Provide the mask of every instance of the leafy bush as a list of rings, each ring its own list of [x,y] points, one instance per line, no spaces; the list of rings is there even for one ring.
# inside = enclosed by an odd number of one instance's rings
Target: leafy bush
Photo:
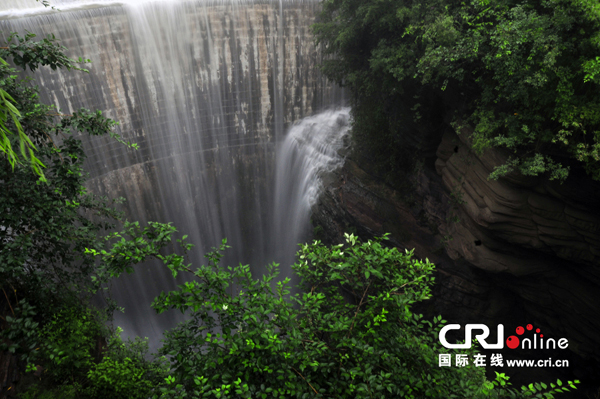
[[[142,399],[150,397],[152,390],[163,383],[168,371],[168,364],[166,358],[161,358],[154,360],[148,360],[148,342],[138,337],[124,342],[118,337],[121,331],[119,327],[108,344],[107,352],[102,361],[91,368],[87,375],[91,386],[86,392],[91,398],[121,398]]]
[[[111,130],[116,123],[103,117],[101,113],[82,109],[70,115],[59,114],[54,107],[39,103],[38,88],[30,84],[30,79],[20,80],[15,69],[0,63],[0,89],[10,94],[14,107],[21,117],[5,121],[5,127],[15,132],[18,124],[27,134],[28,138],[37,149],[36,156],[45,166],[45,183],[40,182],[38,175],[32,173],[29,165],[11,161],[10,156],[0,153],[0,252],[0,288],[13,293],[18,299],[13,300],[13,295],[5,296],[9,306],[25,298],[38,311],[39,321],[49,320],[64,301],[77,302],[93,293],[97,287],[88,278],[96,266],[93,257],[85,254],[84,249],[98,246],[98,234],[104,229],[110,229],[120,214],[110,207],[108,200],[91,195],[83,185],[87,176],[83,169],[85,157],[81,141],[73,137],[74,132],[87,132],[94,135],[114,134]],[[45,55],[32,59],[23,55],[25,45],[37,48],[32,42],[33,35],[29,34],[24,38],[12,34],[6,48],[0,51],[3,57],[22,57],[20,66],[33,68],[51,61],[54,67],[73,67],[62,53],[62,48],[51,40],[42,47]],[[14,147],[19,145],[19,137],[4,138]],[[26,63],[27,58],[36,62],[34,66]],[[14,39],[18,45],[9,42]]]
[[[153,386],[152,383],[144,378],[145,370],[137,367],[130,358],[126,358],[122,361],[114,360],[107,355],[100,364],[96,365],[88,374],[91,384],[95,387],[94,391],[98,397],[125,398],[146,398]]]
[[[38,354],[36,351],[39,345],[39,323],[35,321],[36,313],[36,309],[25,299],[21,299],[12,311],[12,315],[7,315],[5,319],[7,324],[6,328],[0,331],[0,337],[3,338],[0,342],[0,351],[7,351],[7,352],[20,355],[26,363],[30,364],[36,359]]]
[[[318,241],[303,245],[293,269],[302,278],[301,293],[290,295],[289,279],[277,282],[277,264],[269,265],[262,279],[253,279],[248,266],[223,267],[218,264],[227,245],[225,239],[220,247],[207,254],[208,264],[193,270],[187,265],[170,266],[174,273],[182,272],[193,273],[194,279],[155,299],[153,306],[159,313],[173,308],[187,313],[189,319],[167,334],[161,353],[170,357],[172,369],[165,386],[159,388],[161,398],[269,398],[273,397],[292,398],[323,397],[347,398],[496,397],[500,394],[523,396],[509,389],[504,375],[493,382],[486,381],[483,368],[473,367],[456,368],[438,367],[438,353],[449,352],[438,343],[437,333],[443,322],[439,316],[431,323],[410,311],[411,304],[430,298],[432,263],[413,259],[412,250],[404,253],[384,245],[383,239],[361,243],[352,235],[346,235],[346,244],[327,248]]]
[[[511,158],[491,174],[492,179],[516,171],[529,176],[545,175],[550,179],[565,180],[573,167],[584,168],[592,179],[600,180],[600,60],[600,9],[596,2],[567,0],[471,0],[467,1],[431,0],[413,2],[402,0],[324,0],[319,22],[313,26],[316,37],[330,57],[324,62],[323,68],[327,76],[349,87],[353,96],[354,134],[374,155],[382,157],[389,167],[405,158],[406,146],[419,149],[419,133],[407,140],[404,132],[435,121],[430,130],[439,131],[445,117],[453,118],[456,127],[469,124],[475,129],[472,137],[473,149],[480,152],[493,146],[507,149]],[[410,119],[405,116],[410,112],[416,123],[408,127]]]
[[[89,309],[80,307],[71,307],[63,310],[54,316],[51,321],[45,324],[41,330],[40,337],[42,344],[42,352],[45,358],[45,364],[47,372],[57,383],[67,382],[72,383],[76,382],[81,384],[85,383],[85,371],[91,367],[94,361],[94,354],[97,349],[97,340],[106,335],[103,324],[94,317]]]
[[[38,87],[31,84],[32,79],[21,80],[17,72],[3,60],[10,60],[20,68],[34,70],[43,65],[53,68],[80,69],[74,65],[78,62],[65,56],[64,49],[53,35],[36,42],[34,34],[20,35],[12,33],[0,49],[0,157],[0,299],[0,306],[9,312],[2,325],[0,349],[16,354],[29,373],[41,366],[44,371],[42,381],[28,391],[27,395],[34,397],[96,397],[92,384],[108,378],[116,379],[115,369],[124,365],[119,375],[124,378],[138,378],[140,368],[144,370],[144,378],[154,373],[154,363],[131,359],[127,361],[119,357],[122,350],[112,353],[104,364],[95,365],[101,355],[96,343],[112,335],[103,325],[115,307],[110,301],[105,316],[92,310],[89,300],[93,294],[106,287],[107,280],[101,272],[102,267],[87,250],[102,246],[101,233],[113,228],[120,214],[110,207],[108,200],[91,195],[84,186],[87,176],[83,168],[85,155],[81,141],[73,134],[86,132],[91,135],[108,135],[123,142],[113,129],[117,123],[104,117],[100,111],[77,110],[70,115],[61,114],[54,107],[39,103]],[[104,388],[101,384],[95,391],[102,393]]]

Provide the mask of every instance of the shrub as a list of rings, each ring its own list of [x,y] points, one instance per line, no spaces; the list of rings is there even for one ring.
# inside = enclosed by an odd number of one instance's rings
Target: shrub
[[[227,248],[225,239],[219,248],[207,254],[208,264],[193,271],[187,266],[172,267],[175,274],[181,271],[192,273],[196,279],[179,286],[178,290],[161,294],[152,305],[160,312],[173,308],[189,313],[189,319],[167,334],[161,353],[171,357],[172,372],[161,389],[162,398],[204,397],[227,398],[301,398],[328,397],[343,398],[498,397],[499,393],[510,393],[504,375],[493,382],[486,381],[483,368],[473,367],[456,368],[438,367],[438,353],[449,352],[438,343],[437,334],[443,321],[438,316],[432,323],[413,313],[410,308],[413,303],[430,298],[433,266],[430,262],[413,259],[413,251],[400,252],[384,245],[384,238],[361,243],[352,235],[346,235],[346,244],[327,247],[318,242],[302,245],[294,271],[302,278],[301,293],[290,295],[289,279],[276,283],[277,265],[270,265],[261,280],[253,279],[248,266],[226,268],[219,265],[222,251]]]
[[[152,390],[163,383],[168,371],[168,368],[165,357],[154,360],[147,360],[148,352],[148,344],[147,339],[137,338],[123,342],[119,337],[121,330],[118,328],[108,345],[107,353],[101,362],[93,366],[87,375],[91,386],[87,391],[88,395],[94,398],[115,398],[143,399],[150,397]]]

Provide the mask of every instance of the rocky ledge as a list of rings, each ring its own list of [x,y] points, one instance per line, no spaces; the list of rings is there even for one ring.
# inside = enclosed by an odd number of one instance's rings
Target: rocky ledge
[[[487,180],[490,172],[508,156],[497,150],[490,150],[479,156],[470,150],[468,128],[458,133],[446,126],[442,134],[436,135],[436,154],[411,173],[412,189],[401,191],[390,187],[370,171],[369,161],[352,155],[348,157],[343,168],[333,174],[313,212],[313,221],[319,238],[329,242],[340,242],[345,231],[356,231],[363,239],[389,232],[392,244],[402,248],[414,248],[416,256],[429,259],[437,265],[434,299],[428,305],[429,311],[441,314],[451,322],[466,323],[504,324],[508,334],[518,325],[532,323],[549,337],[566,337],[569,342],[570,373],[580,379],[597,379],[600,361],[600,217],[600,184],[573,172],[566,183],[562,184],[535,177],[511,176],[497,180]]]

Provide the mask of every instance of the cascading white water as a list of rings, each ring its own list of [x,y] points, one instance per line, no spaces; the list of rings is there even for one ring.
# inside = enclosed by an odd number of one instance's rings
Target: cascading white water
[[[66,114],[81,107],[104,110],[106,115],[120,122],[119,134],[140,146],[139,152],[128,149],[108,139],[84,137],[90,190],[103,195],[128,198],[124,209],[129,220],[171,222],[196,245],[189,260],[196,264],[203,262],[203,253],[226,237],[232,248],[223,260],[227,264],[249,263],[257,274],[267,262],[279,261],[285,270],[293,258],[297,242],[306,238],[310,207],[319,187],[319,171],[337,166],[336,150],[347,127],[348,110],[330,112],[309,118],[292,127],[289,138],[279,147],[287,127],[305,117],[342,103],[343,92],[317,72],[321,56],[308,29],[318,9],[318,2],[297,0],[217,1],[192,0],[150,1],[128,0],[51,0],[62,12],[42,8],[36,1],[13,0],[0,4],[0,29],[3,33],[31,31],[41,36],[54,33],[75,57],[91,58],[90,74],[43,69],[33,75],[46,103],[54,103]],[[179,318],[174,313],[153,317],[149,305],[158,292],[174,288],[175,283],[163,266],[149,262],[115,284],[116,298],[127,312],[116,316],[116,322],[130,335],[158,337]]]
[[[285,139],[278,147],[276,153],[276,174],[273,238],[275,245],[273,249],[277,253],[276,257],[286,264],[292,264],[296,246],[305,237],[309,223],[310,210],[317,200],[322,188],[321,179],[323,175],[342,166],[343,160],[340,153],[344,145],[344,138],[348,133],[350,125],[350,108],[343,108],[338,110],[329,110],[303,119],[290,128]]]

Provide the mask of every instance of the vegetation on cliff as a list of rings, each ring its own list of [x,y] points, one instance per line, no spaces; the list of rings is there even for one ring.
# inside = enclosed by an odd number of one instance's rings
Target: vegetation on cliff
[[[351,89],[356,139],[373,154],[377,154],[382,170],[395,171],[412,156],[402,132],[416,119],[420,124],[438,120],[445,115],[451,115],[456,128],[468,123],[473,128],[472,149],[480,153],[491,147],[507,148],[511,155],[506,163],[497,167],[490,177],[496,178],[515,171],[531,176],[544,175],[551,179],[565,180],[572,168],[584,168],[591,178],[600,181],[600,7],[594,0],[503,0],[499,1],[479,0],[456,1],[444,0],[408,1],[400,0],[324,0],[320,22],[313,29],[326,52],[332,55],[323,68],[327,75]]]

